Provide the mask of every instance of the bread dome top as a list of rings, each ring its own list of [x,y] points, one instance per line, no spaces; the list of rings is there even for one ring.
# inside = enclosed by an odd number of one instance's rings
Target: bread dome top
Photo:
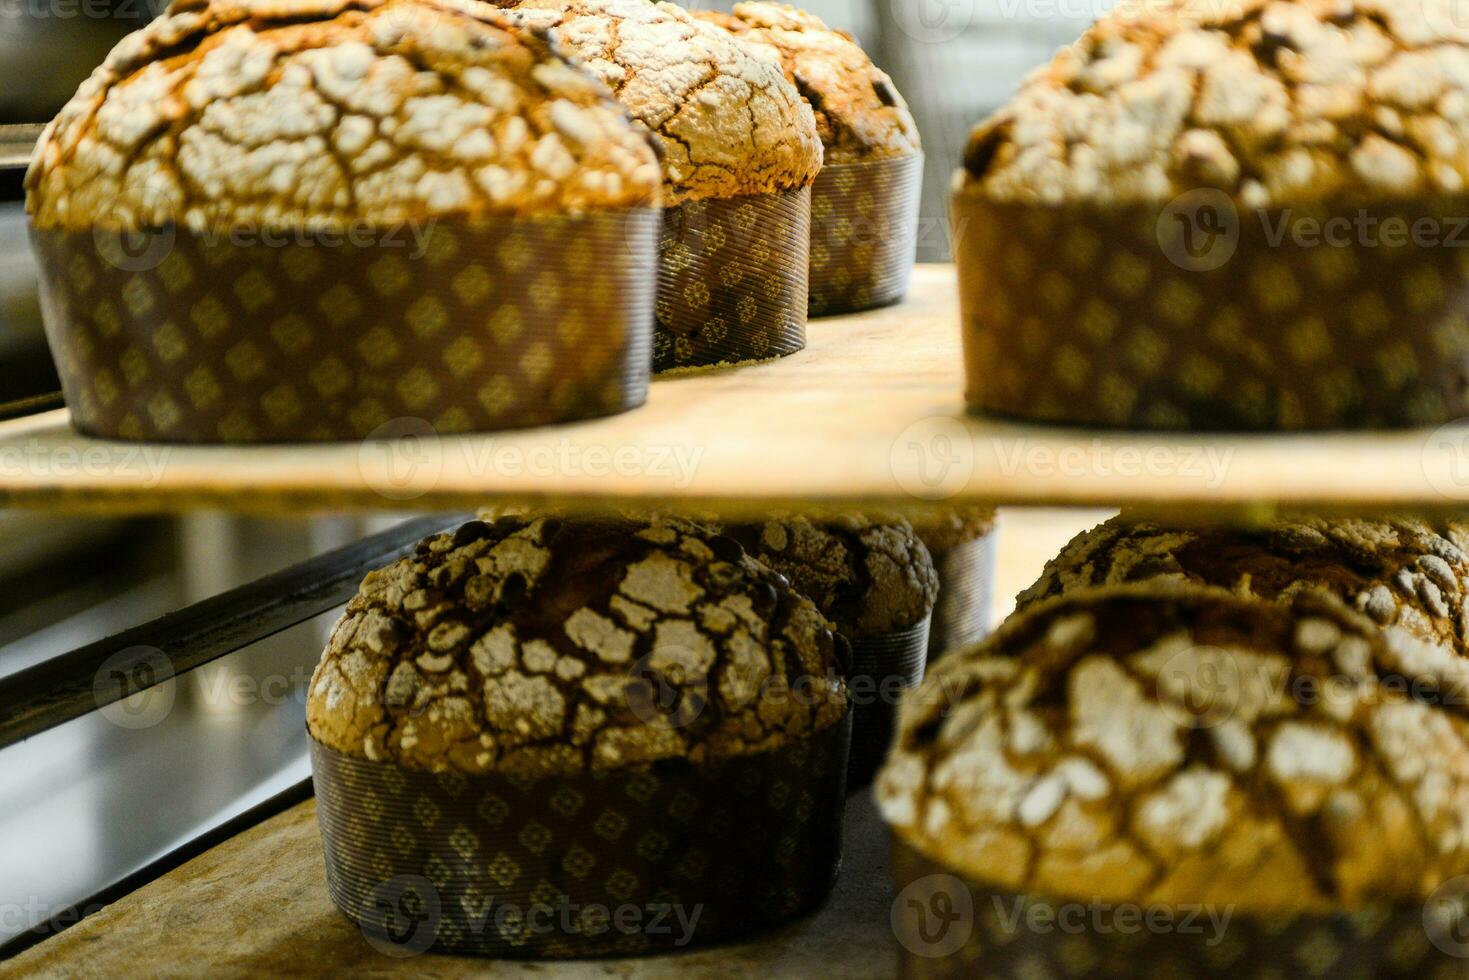
[[[1241,596],[1289,603],[1296,594],[1309,590],[1331,594],[1376,622],[1454,651],[1469,649],[1469,529],[1451,522],[1437,527],[1417,518],[1363,519],[1312,519],[1277,522],[1257,529],[1164,527],[1149,523],[1132,524],[1118,517],[1077,536],[1045,568],[1039,580],[1017,598],[1019,609],[1072,589],[1159,579],[1223,587]]]
[[[694,763],[773,750],[827,728],[845,715],[846,701],[834,636],[815,607],[731,541],[682,522],[576,522],[506,517],[491,523],[476,521],[420,543],[416,554],[368,575],[337,625],[309,688],[307,719],[312,736],[337,751],[418,770],[552,774],[632,767],[663,759],[686,758]]]
[[[1387,633],[1330,598],[1303,594],[1289,606],[1242,599],[1212,588],[1149,583],[1079,591],[1019,613],[978,648],[942,659],[901,705],[899,736],[877,786],[882,811],[905,842],[981,883],[1057,897],[1153,904],[1218,903],[1255,911],[1318,912],[1376,902],[1419,902],[1441,883],[1469,870],[1469,721],[1464,708],[1465,663],[1444,656],[1434,674],[1405,675],[1431,649],[1400,634]]]
[[[1469,27],[1452,0],[1245,0],[1224,4],[1203,0],[1174,0],[1166,4],[1122,4],[1026,80],[1015,99],[973,131],[965,156],[968,181],[996,200],[1052,204],[1075,201],[1109,204],[1165,201],[1192,188],[1219,188],[1249,207],[1281,206],[1339,195],[1376,199],[1464,191],[1469,168]]]
[[[176,223],[199,229],[250,223],[273,227],[329,227],[360,222],[396,223],[433,217],[613,208],[653,203],[660,190],[655,151],[599,82],[558,55],[547,38],[493,7],[456,0],[178,0],[159,18],[120,43],[45,131],[27,175],[28,207],[39,228],[142,227]]]
[[[744,2],[735,4],[731,14],[703,10],[695,15],[726,28],[776,61],[812,107],[825,151],[825,163],[845,163],[912,155],[921,151],[919,132],[905,101],[888,75],[879,69],[848,32],[832,29],[817,16],[784,3]]]
[[[724,530],[764,563],[788,578],[796,590],[809,598],[850,640],[912,627],[931,613],[938,594],[938,579],[930,556],[907,521],[897,516],[853,513],[818,522],[801,515],[778,515],[762,523],[730,526]]]
[[[997,512],[993,506],[966,505],[946,509],[913,521],[915,533],[932,554],[986,537],[995,529]]]
[[[676,5],[638,0],[498,0],[505,6],[538,14],[536,22],[554,25],[555,35],[616,93],[618,99],[661,141],[667,203],[770,193],[804,187],[813,181],[822,164],[822,147],[811,110],[777,65],[715,25],[697,19]]]

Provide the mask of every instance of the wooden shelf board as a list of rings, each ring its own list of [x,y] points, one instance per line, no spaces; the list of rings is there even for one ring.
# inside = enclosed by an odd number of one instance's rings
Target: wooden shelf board
[[[105,977],[140,973],[155,977],[228,976],[342,977],[531,978],[554,975],[564,980],[601,977],[708,980],[732,976],[839,976],[870,980],[895,976],[899,951],[889,924],[891,897],[887,835],[868,793],[850,796],[845,821],[843,872],[830,898],[817,913],[789,926],[767,931],[745,941],[662,956],[635,959],[520,963],[433,954],[396,958],[378,953],[330,902],[313,799],[301,804],[235,836],[7,963],[17,976]]]
[[[811,322],[808,350],[776,362],[658,379],[644,408],[608,419],[518,432],[422,440],[415,453],[383,443],[233,447],[140,445],[87,439],[70,430],[64,410],[0,424],[0,505],[84,511],[160,512],[215,507],[254,512],[297,510],[457,509],[487,503],[555,504],[590,508],[650,506],[741,513],[794,504],[816,508],[858,505],[921,508],[933,502],[1235,510],[1262,516],[1277,508],[1458,510],[1469,502],[1469,427],[1402,432],[1265,435],[1128,433],[1045,427],[964,413],[956,289],[952,266],[919,266],[908,301],[884,310]]]

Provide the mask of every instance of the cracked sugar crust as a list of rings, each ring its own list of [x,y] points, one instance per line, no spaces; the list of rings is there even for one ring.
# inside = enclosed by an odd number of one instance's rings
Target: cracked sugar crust
[[[699,762],[771,751],[839,722],[848,707],[833,634],[817,608],[731,542],[690,524],[668,520],[578,522],[506,517],[491,523],[475,521],[419,544],[416,554],[368,575],[336,626],[310,684],[306,715],[312,737],[337,751],[418,770],[555,774],[633,767],[670,757]]]
[[[1244,0],[1225,5],[1205,0],[1175,0],[1161,8],[1123,4],[1027,79],[1011,103],[974,128],[965,155],[967,181],[992,199],[1034,204],[1162,202],[1193,188],[1218,188],[1248,207],[1280,206],[1329,198],[1398,199],[1424,193],[1462,194],[1469,169],[1469,24],[1454,8],[1458,0]]]
[[[894,515],[850,514],[818,522],[801,515],[776,515],[763,523],[727,526],[724,531],[760,560],[790,580],[797,590],[811,599],[849,640],[905,629],[918,623],[931,613],[938,594],[938,578],[929,554],[907,521]]]
[[[1256,912],[1326,912],[1378,903],[1418,903],[1444,881],[1469,871],[1469,723],[1462,698],[1469,688],[1406,683],[1400,668],[1421,642],[1383,631],[1330,597],[1302,593],[1290,606],[1238,598],[1215,588],[1154,582],[1077,591],[1018,613],[979,648],[941,659],[901,705],[898,737],[876,787],[882,813],[908,844],[973,879],[992,886],[1065,898],[1164,904],[1214,903]]]
[[[986,537],[995,530],[996,508],[976,506],[962,506],[946,509],[934,515],[913,521],[914,531],[932,556],[936,556],[955,547]]]
[[[1242,596],[1287,603],[1298,593],[1309,590],[1328,592],[1381,625],[1435,644],[1444,656],[1462,656],[1469,648],[1469,527],[1451,522],[1435,526],[1412,516],[1378,520],[1313,518],[1278,522],[1258,529],[1172,528],[1115,518],[1077,536],[1044,569],[1039,579],[1016,599],[1019,609],[1072,589],[1166,578],[1222,587]]]
[[[175,222],[198,230],[232,224],[327,227],[363,222],[396,223],[433,217],[577,211],[647,205],[659,200],[661,177],[654,148],[598,81],[560,56],[545,36],[490,6],[447,0],[180,0],[148,26],[122,40],[46,130],[27,174],[28,206],[38,228],[153,227]]]
[[[735,4],[732,12],[698,11],[695,16],[725,28],[781,66],[784,73],[812,108],[825,152],[825,163],[845,163],[912,155],[921,151],[919,132],[906,103],[889,76],[878,68],[848,32],[832,29],[815,15],[783,3],[746,2]]]
[[[766,194],[808,186],[822,165],[822,145],[811,110],[777,66],[722,28],[695,18],[675,4],[631,0],[496,0],[554,26],[557,38],[616,93],[617,98],[661,141],[667,205],[689,200]]]

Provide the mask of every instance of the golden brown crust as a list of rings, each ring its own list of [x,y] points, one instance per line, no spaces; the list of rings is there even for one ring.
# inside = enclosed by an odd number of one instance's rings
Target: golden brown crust
[[[1116,518],[1077,536],[1047,565],[1039,579],[1016,599],[1018,609],[1074,589],[1162,578],[1223,587],[1239,595],[1286,603],[1303,590],[1329,593],[1378,623],[1462,654],[1469,645],[1469,529],[1452,523],[1436,526],[1415,518],[1280,521],[1259,529],[1203,528],[1169,528]]]
[[[1440,661],[1449,672],[1407,681],[1403,668],[1432,649],[1401,634],[1388,634],[1332,599],[1303,593],[1290,607],[1234,597],[1223,590],[1152,582],[1074,592],[1017,615],[979,648],[941,660],[902,706],[898,740],[877,785],[882,811],[908,844],[979,882],[1051,896],[1151,904],[1213,903],[1251,912],[1325,912],[1377,902],[1418,904],[1442,882],[1469,870],[1469,722],[1463,708],[1469,675],[1462,660]]]
[[[912,522],[915,532],[931,554],[936,556],[940,553],[989,535],[995,529],[996,511],[994,507],[965,506],[951,508],[939,514]]]
[[[674,4],[632,0],[497,0],[504,6],[540,15],[537,21],[554,27],[558,38],[610,87],[630,112],[661,140],[667,205],[703,198],[766,194],[809,186],[822,165],[822,147],[810,108],[780,70],[727,32],[696,18]]]
[[[695,16],[722,26],[781,65],[785,74],[812,107],[825,152],[825,163],[845,163],[912,155],[921,151],[919,132],[906,103],[889,76],[878,68],[848,32],[832,29],[816,16],[785,3],[744,2],[735,4],[732,12],[698,11]]]
[[[1031,76],[1011,103],[974,129],[966,154],[967,179],[995,199],[1048,204],[1077,201],[1111,204],[1164,201],[1199,186],[1222,189],[1249,207],[1279,206],[1337,196],[1399,198],[1424,192],[1461,193],[1469,174],[1469,25],[1452,7],[1458,0],[1243,0],[1225,5],[1203,0],[1178,0],[1162,8],[1123,4]]]
[[[46,130],[27,176],[28,206],[38,227],[151,226],[178,223],[197,230],[239,224],[289,227],[402,222],[434,217],[601,209],[650,204],[658,199],[659,173],[654,150],[600,83],[559,56],[545,37],[492,7],[453,0],[195,0],[173,4],[163,16],[121,42]]]
[[[930,556],[905,519],[891,515],[850,514],[824,521],[814,521],[801,515],[775,515],[763,523],[726,526],[725,531],[762,562],[788,578],[796,589],[814,602],[848,639],[854,640],[905,629],[920,622],[931,613],[938,594],[938,578]]]
[[[415,555],[368,575],[336,627],[310,686],[306,715],[312,736],[337,751],[415,769],[548,774],[629,767],[671,757],[702,761],[768,751],[829,727],[846,713],[846,690],[838,675],[835,640],[821,614],[770,570],[707,531],[687,523],[567,522],[505,518],[490,524],[476,521],[421,543]]]

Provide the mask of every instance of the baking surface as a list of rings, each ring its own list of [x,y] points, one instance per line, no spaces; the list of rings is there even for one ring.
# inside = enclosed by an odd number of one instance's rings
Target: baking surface
[[[380,953],[330,904],[313,799],[291,808],[203,854],[57,936],[0,965],[0,976],[105,978],[128,975],[160,978],[290,976],[431,977],[435,978],[556,976],[560,980],[606,977],[716,979],[731,976],[887,978],[897,974],[897,947],[889,922],[891,897],[887,835],[866,793],[849,798],[843,871],[831,898],[819,912],[791,926],[763,933],[750,941],[667,956],[622,960],[522,963],[427,954],[397,959]]]
[[[458,509],[491,501],[563,504],[591,509],[645,505],[738,513],[797,503],[809,508],[858,504],[913,507],[966,500],[1011,504],[1214,508],[1263,516],[1275,508],[1460,508],[1469,502],[1469,425],[1385,433],[1312,433],[1288,435],[1145,434],[1046,427],[964,414],[956,288],[953,266],[918,266],[909,300],[884,310],[811,321],[807,350],[778,361],[657,379],[647,406],[619,416],[570,425],[483,436],[436,437],[422,420],[399,420],[390,431],[407,439],[312,445],[207,447],[109,442],[82,437],[69,428],[64,410],[0,424],[0,506],[139,512],[215,507],[254,512],[342,509]]]

